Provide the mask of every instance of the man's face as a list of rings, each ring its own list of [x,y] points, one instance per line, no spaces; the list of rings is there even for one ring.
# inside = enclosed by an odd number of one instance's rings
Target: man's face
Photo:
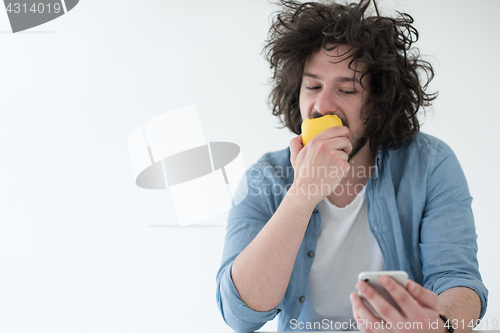
[[[335,50],[327,52],[322,49],[310,57],[305,65],[301,86],[299,102],[302,119],[313,118],[328,114],[335,114],[341,119],[343,124],[350,129],[350,140],[354,149],[350,155],[351,159],[366,143],[364,136],[365,126],[361,117],[361,110],[369,92],[361,87],[360,80],[363,72],[355,72],[348,67],[351,58],[338,62],[352,53],[346,53],[352,48],[347,45],[339,45]],[[366,78],[363,78],[363,85],[367,86]],[[362,70],[361,64],[358,64],[358,71]]]

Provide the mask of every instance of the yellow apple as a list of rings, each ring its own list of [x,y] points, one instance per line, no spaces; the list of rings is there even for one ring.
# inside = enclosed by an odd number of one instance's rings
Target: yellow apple
[[[314,137],[323,131],[329,128],[337,126],[343,126],[342,122],[337,115],[326,115],[321,117],[312,119],[307,118],[303,122],[301,126],[302,132],[302,140],[304,146]]]

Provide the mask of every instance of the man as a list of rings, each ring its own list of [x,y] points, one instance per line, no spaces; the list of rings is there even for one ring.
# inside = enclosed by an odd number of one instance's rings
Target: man
[[[230,212],[222,264],[217,276],[217,301],[224,320],[237,332],[248,332],[259,328],[279,314],[279,330],[321,329],[336,330],[358,328],[351,325],[355,321],[361,330],[373,332],[399,331],[468,332],[486,311],[487,292],[478,270],[476,238],[470,196],[465,177],[453,152],[442,141],[419,132],[417,110],[429,105],[436,95],[426,93],[426,88],[434,73],[430,64],[420,60],[411,47],[418,37],[411,16],[403,14],[397,19],[366,15],[370,0],[351,5],[304,3],[282,0],[283,9],[271,27],[267,56],[274,71],[274,88],[271,94],[274,115],[283,116],[287,127],[298,135],[303,119],[335,113],[345,125],[324,130],[303,147],[301,134],[291,140],[289,149],[266,154],[247,172],[248,196]],[[355,283],[358,272],[377,270],[405,270],[411,279],[405,289],[386,277],[381,277],[380,282],[394,298],[401,310],[396,309],[364,282]],[[378,316],[361,301],[355,289],[363,294]],[[418,72],[423,70],[429,80],[423,84],[419,81]]]

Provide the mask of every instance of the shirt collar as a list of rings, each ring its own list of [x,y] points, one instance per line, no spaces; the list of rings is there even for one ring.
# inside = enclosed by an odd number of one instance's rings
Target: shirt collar
[[[378,178],[379,172],[382,172],[384,167],[383,160],[384,153],[380,150],[379,150],[375,158],[375,173],[371,177]]]

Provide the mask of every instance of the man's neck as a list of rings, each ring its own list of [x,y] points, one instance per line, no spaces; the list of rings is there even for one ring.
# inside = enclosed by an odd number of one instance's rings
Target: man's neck
[[[334,192],[327,197],[331,203],[339,207],[344,207],[351,203],[359,192],[363,189],[367,182],[367,181],[375,171],[375,158],[376,154],[369,149],[369,144],[367,143],[350,161],[350,168],[347,175],[342,180]]]

